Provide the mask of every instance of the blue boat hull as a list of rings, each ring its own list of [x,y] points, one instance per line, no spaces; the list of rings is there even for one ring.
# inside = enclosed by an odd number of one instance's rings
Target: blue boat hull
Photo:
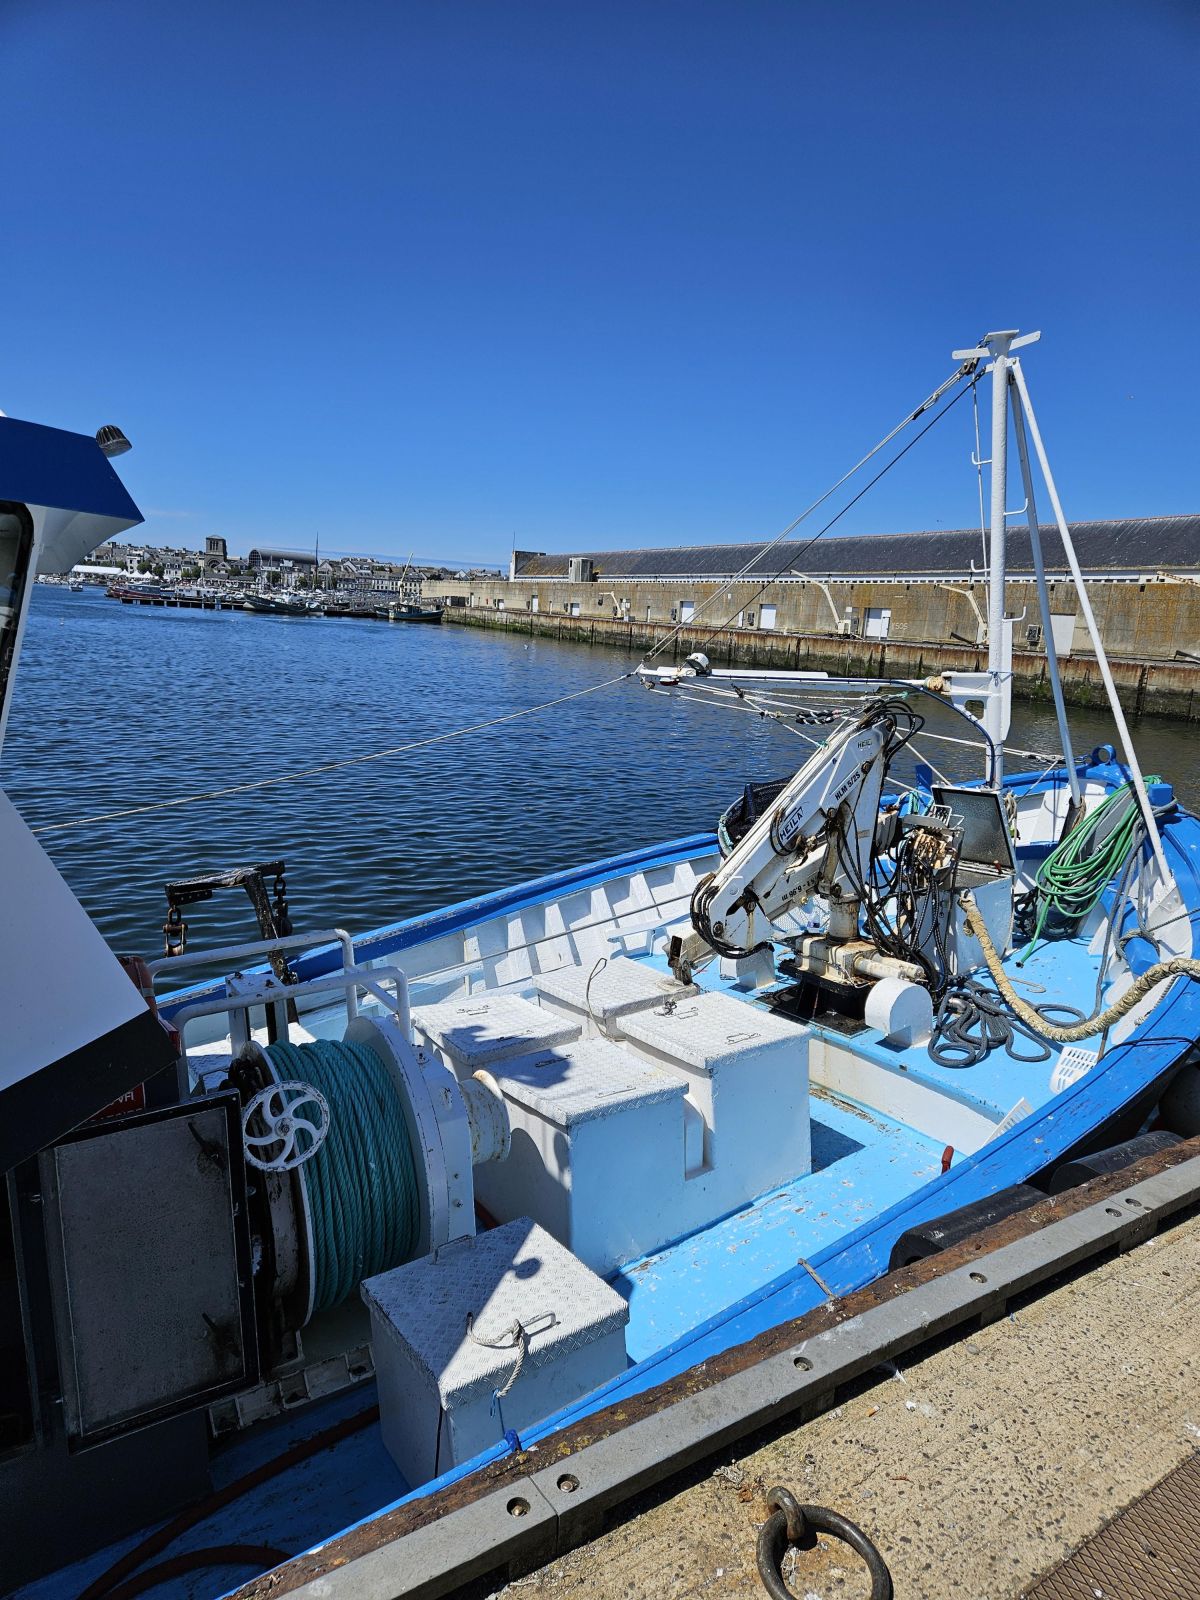
[[[809,1265],[837,1296],[867,1285],[887,1271],[893,1246],[906,1229],[1020,1182],[1088,1146],[1122,1136],[1122,1122],[1137,1124],[1200,1034],[1200,987],[1181,980],[1126,1041],[1112,1046],[1092,1071],[1001,1135],[811,1255]],[[645,1392],[713,1356],[806,1313],[824,1299],[815,1277],[806,1267],[794,1266],[639,1361],[586,1399],[528,1430],[519,1443],[531,1445],[615,1402]],[[711,854],[716,837],[704,833],[560,872],[379,929],[354,941],[358,960],[394,959],[434,938],[607,881],[615,876]],[[1200,821],[1179,809],[1164,823],[1164,842],[1193,931],[1200,925]],[[514,1448],[509,1440],[380,1509],[379,1514],[463,1477]],[[1115,789],[1127,779],[1119,764],[1100,758],[1080,768],[1081,776]],[[332,949],[315,953],[296,964],[301,979],[334,970],[339,954]],[[1027,794],[1066,781],[1061,773],[1009,777],[1008,786]],[[220,993],[221,985],[196,986],[162,1006],[167,1017],[187,1003]],[[1136,972],[1150,964],[1155,954],[1147,948],[1140,962],[1131,948],[1130,963]]]

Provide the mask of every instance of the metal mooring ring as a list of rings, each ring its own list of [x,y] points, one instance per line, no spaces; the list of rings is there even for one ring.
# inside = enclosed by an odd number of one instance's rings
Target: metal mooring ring
[[[843,1541],[861,1556],[872,1579],[871,1600],[893,1600],[894,1589],[891,1575],[878,1549],[861,1528],[836,1512],[814,1505],[800,1505],[788,1490],[777,1486],[767,1495],[767,1503],[773,1513],[760,1529],[757,1545],[757,1567],[764,1585],[772,1600],[795,1600],[784,1582],[781,1569],[783,1556],[790,1545],[812,1544],[820,1531]]]

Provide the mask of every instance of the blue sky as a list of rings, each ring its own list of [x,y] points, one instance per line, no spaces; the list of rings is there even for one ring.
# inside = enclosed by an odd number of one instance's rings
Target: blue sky
[[[5,87],[0,405],[11,414],[83,429],[116,420],[136,444],[121,468],[158,541],[192,543],[221,531],[240,549],[260,539],[499,564],[513,544],[547,550],[759,537],[774,532],[952,369],[948,352],[994,326],[1042,327],[1026,365],[1070,517],[1197,511],[1195,360],[1200,226],[1196,101],[1200,8],[1191,0],[809,4],[802,0],[323,3],[228,0],[0,0]],[[849,515],[839,532],[970,525],[977,511],[964,405]]]

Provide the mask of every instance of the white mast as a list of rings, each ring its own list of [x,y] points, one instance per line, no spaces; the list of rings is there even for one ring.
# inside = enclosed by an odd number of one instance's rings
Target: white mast
[[[999,789],[1003,776],[1003,741],[1007,728],[1006,707],[1011,697],[1011,631],[1005,620],[1007,455],[1008,435],[1008,376],[1010,352],[1040,339],[1039,331],[1019,337],[1018,330],[1002,330],[986,334],[977,348],[953,352],[955,360],[992,358],[986,370],[992,373],[992,425],[990,471],[990,500],[989,593],[987,635],[988,651],[988,692],[984,702],[983,726],[992,747],[991,783]]]

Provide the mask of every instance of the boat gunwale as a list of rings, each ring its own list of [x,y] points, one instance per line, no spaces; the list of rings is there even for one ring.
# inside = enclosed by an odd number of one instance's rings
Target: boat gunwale
[[[857,1293],[887,1274],[891,1245],[905,1228],[991,1194],[1066,1158],[1123,1108],[1141,1104],[1175,1066],[1200,1030],[1200,999],[1194,985],[1178,979],[1130,1037],[1111,1047],[1095,1068],[1001,1135],[817,1252],[811,1261],[836,1296]],[[554,1437],[612,1406],[635,1401],[703,1363],[813,1310],[824,1299],[808,1269],[794,1266],[644,1358],[588,1396],[528,1429],[519,1443],[522,1449]],[[640,866],[666,865],[716,847],[715,835],[699,834],[662,846],[645,848],[486,894],[441,911],[389,925],[355,941],[356,952],[369,959],[390,954],[443,933],[460,930],[505,910],[536,904],[558,891],[589,886]],[[1200,819],[1178,804],[1163,833],[1179,868],[1186,868],[1189,921],[1200,915]],[[331,1536],[331,1540],[466,1479],[514,1451],[512,1440],[504,1440]],[[1057,790],[1066,779],[1065,766],[1042,772],[1009,775],[1003,785],[1029,794]],[[1112,759],[1079,763],[1078,774],[1113,789],[1128,780],[1123,765]],[[339,959],[334,946],[305,958],[306,964]],[[170,1004],[182,1006],[185,997],[172,994]]]
[[[681,836],[501,887],[429,912],[378,926],[351,937],[357,961],[364,962],[381,960],[435,938],[462,931],[504,913],[522,910],[636,871],[671,865],[718,850],[716,830]],[[225,995],[225,977],[214,977],[159,996],[158,1012],[168,1020],[184,1007]],[[1068,779],[1066,766],[1005,775],[1003,789],[1020,789],[1020,797],[1059,790]],[[1114,759],[1100,759],[1112,747],[1101,746],[1075,765],[1078,778],[1104,782],[1110,788],[1129,780],[1125,767]],[[325,944],[289,961],[300,980],[325,976],[338,969],[343,954],[337,944]],[[244,968],[248,975],[266,974],[270,967],[266,961]]]

